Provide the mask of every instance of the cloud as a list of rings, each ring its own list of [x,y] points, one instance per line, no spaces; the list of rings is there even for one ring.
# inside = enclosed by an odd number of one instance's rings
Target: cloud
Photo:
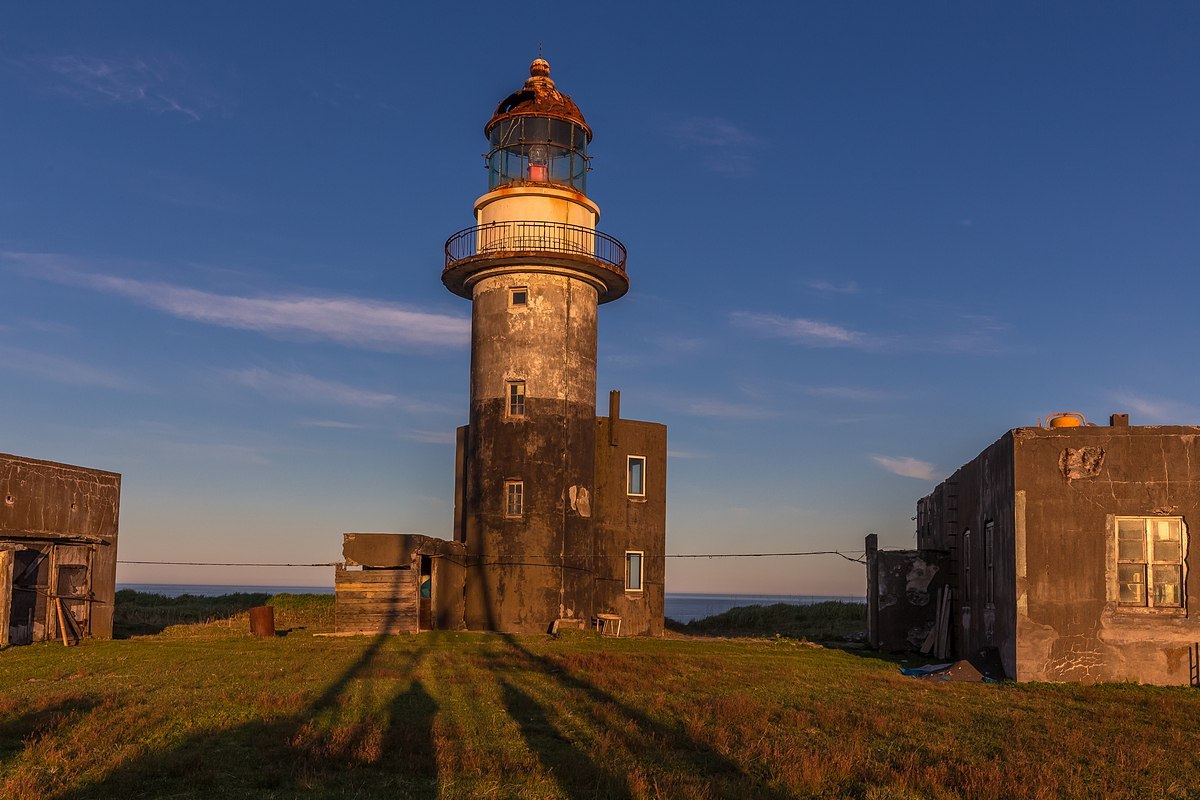
[[[821,280],[806,281],[805,286],[815,291],[840,294],[857,294],[860,290],[858,283],[854,281],[850,281],[843,284],[836,284]]]
[[[730,317],[735,325],[755,331],[770,337],[787,339],[796,343],[812,346],[863,346],[869,342],[869,338],[863,333],[838,325],[805,318],[745,312],[733,312]]]
[[[831,386],[823,387],[810,387],[804,390],[809,396],[820,397],[857,402],[878,402],[888,399],[890,395],[881,391],[851,387]]]
[[[878,455],[870,455],[871,460],[887,471],[896,475],[929,481],[937,480],[937,469],[933,464],[910,457],[894,457]]]
[[[676,406],[677,410],[690,415],[702,417],[715,417],[752,420],[773,418],[778,416],[778,412],[757,405],[736,403],[708,399],[687,400]]]
[[[422,413],[445,412],[444,405],[431,402],[414,400],[389,393],[362,389],[344,383],[322,379],[303,373],[279,372],[261,368],[247,368],[235,370],[227,370],[222,373],[238,384],[276,398],[294,402],[362,408],[397,408],[410,413]]]
[[[755,164],[751,153],[763,143],[760,138],[725,118],[708,116],[693,116],[681,120],[672,128],[671,134],[682,147],[700,153],[700,162],[711,171],[735,177],[742,177],[753,173]]]
[[[159,115],[177,114],[195,122],[218,104],[210,93],[186,89],[180,75],[180,66],[177,60],[160,58],[120,57],[102,58],[69,54],[37,59],[33,62],[57,79],[56,90],[81,102],[138,107]]]
[[[33,277],[116,295],[179,318],[229,328],[254,331],[274,336],[327,341],[370,349],[394,351],[413,346],[464,346],[469,342],[470,322],[466,317],[416,310],[394,303],[346,296],[289,294],[251,297],[210,292],[163,282],[146,281],[80,270],[70,265],[70,260],[57,255],[0,252],[0,261],[11,262]]]
[[[435,444],[439,445],[452,444],[456,443],[456,434],[455,430],[437,431],[413,430],[405,434],[401,435],[401,439],[427,444]]]
[[[366,426],[333,420],[302,420],[298,424],[303,427],[314,428],[328,429],[349,430],[362,429]]]
[[[695,459],[703,459],[711,457],[708,454],[700,452],[668,449],[667,454],[668,458],[688,460]]]
[[[110,389],[129,389],[134,388],[133,384],[121,375],[81,361],[13,347],[0,347],[0,368],[6,371],[13,370],[33,375],[52,382],[73,386],[83,386]]]
[[[1195,406],[1163,398],[1149,397],[1132,393],[1125,392],[1114,395],[1114,400],[1132,412],[1131,424],[1141,424],[1145,423],[1175,425],[1196,424],[1200,419],[1200,409]]]

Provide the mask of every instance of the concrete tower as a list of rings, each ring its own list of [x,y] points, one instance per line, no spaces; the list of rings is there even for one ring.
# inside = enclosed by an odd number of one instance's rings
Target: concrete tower
[[[595,489],[597,305],[620,298],[628,289],[624,248],[619,241],[596,230],[600,209],[585,193],[591,130],[577,105],[555,87],[547,61],[537,58],[523,88],[502,100],[484,130],[489,141],[488,191],[474,202],[475,226],[456,233],[447,242],[443,282],[450,291],[473,302],[469,425],[460,431],[460,476],[456,506],[456,537],[467,546],[465,622],[470,629],[542,632],[552,619],[589,617],[594,604],[592,572],[596,556],[591,517]]]

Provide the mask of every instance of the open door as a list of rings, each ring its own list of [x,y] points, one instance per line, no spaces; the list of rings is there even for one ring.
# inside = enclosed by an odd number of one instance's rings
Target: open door
[[[22,645],[45,639],[47,635],[47,593],[50,568],[48,547],[44,549],[29,547],[15,551],[13,561],[13,573],[9,622],[9,642],[14,645]]]
[[[418,598],[419,608],[419,631],[432,630],[432,580],[431,557],[426,555],[419,556],[420,565]]]

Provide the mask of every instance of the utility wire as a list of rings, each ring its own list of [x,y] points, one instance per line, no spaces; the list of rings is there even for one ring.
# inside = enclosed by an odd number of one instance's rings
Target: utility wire
[[[664,554],[662,558],[686,558],[690,559],[788,557],[835,555],[855,563],[864,563],[865,553],[851,555],[840,550],[821,551],[744,553],[698,553]],[[270,567],[336,567],[344,562],[294,563],[221,562],[190,562],[139,560],[117,560],[121,564],[156,565],[212,566]],[[563,554],[509,554],[513,557],[529,558],[562,559]],[[622,559],[626,557],[622,554],[605,555],[595,554],[574,557],[593,558],[607,558]],[[657,557],[652,555],[644,555],[645,559]]]

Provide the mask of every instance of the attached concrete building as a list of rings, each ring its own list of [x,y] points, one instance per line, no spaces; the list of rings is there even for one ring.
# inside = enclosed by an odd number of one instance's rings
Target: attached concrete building
[[[996,648],[1008,676],[1023,681],[1135,681],[1158,684],[1200,683],[1200,622],[1190,611],[1200,607],[1200,584],[1188,570],[1200,555],[1200,534],[1193,536],[1200,514],[1200,426],[1129,426],[1126,415],[1113,415],[1110,426],[1065,425],[1061,416],[1053,427],[1027,427],[1009,431],[917,503],[917,551],[868,553],[868,592],[871,641],[885,649],[912,649],[934,626],[938,593],[950,589],[949,632],[952,656],[968,657],[984,648]]]
[[[5,454],[0,454],[0,647],[62,638],[65,628],[68,639],[87,637],[111,638],[115,586],[120,488],[120,474]]]
[[[454,551],[431,547],[426,537],[391,544],[404,563],[362,569],[411,569],[410,554],[453,561],[462,568],[441,573],[431,565],[427,593],[441,599],[446,616],[436,615],[431,626],[514,632],[543,632],[556,623],[589,624],[603,615],[620,617],[622,634],[660,634],[663,629],[665,527],[666,430],[664,425],[621,419],[619,394],[611,392],[608,415],[596,417],[598,306],[621,298],[629,289],[625,248],[618,240],[597,230],[600,208],[585,194],[592,131],[575,102],[557,89],[546,60],[535,59],[524,87],[502,100],[483,130],[488,140],[488,191],[474,202],[475,225],[455,233],[446,243],[443,283],[453,293],[473,303],[469,424],[458,429],[454,513]],[[461,614],[447,610],[455,592],[462,598]],[[339,585],[353,585],[357,577],[338,574]],[[339,627],[345,595],[339,592]],[[355,592],[370,591],[359,580]],[[348,565],[358,560],[346,549]],[[380,603],[381,589],[368,602]]]

